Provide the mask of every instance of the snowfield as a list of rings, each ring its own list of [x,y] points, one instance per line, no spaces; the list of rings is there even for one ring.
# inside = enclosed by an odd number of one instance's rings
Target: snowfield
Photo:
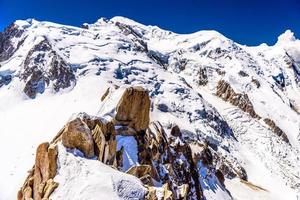
[[[143,198],[147,190],[143,186],[138,178],[119,172],[104,164],[95,160],[90,160],[74,156],[72,153],[68,153],[62,145],[59,146],[58,167],[58,171],[54,180],[59,183],[59,186],[51,196],[52,199],[71,200],[76,199],[80,200],[107,199],[129,199],[138,200]]]
[[[205,169],[201,170],[202,184],[207,200],[224,199],[250,200],[255,199],[282,199],[295,200],[300,199],[300,40],[296,39],[290,29],[282,34],[274,46],[263,45],[250,47],[238,44],[215,31],[201,31],[190,34],[178,34],[152,26],[146,26],[122,17],[115,17],[109,20],[101,18],[95,24],[84,24],[82,28],[32,20],[19,20],[14,23],[14,28],[22,34],[10,38],[12,52],[8,59],[0,60],[0,156],[3,161],[0,168],[0,200],[14,199],[34,161],[35,150],[40,143],[51,140],[70,118],[75,113],[83,112],[110,120],[115,113],[115,108],[124,88],[131,86],[142,86],[148,90],[151,98],[151,121],[159,121],[168,132],[173,124],[177,124],[183,132],[185,137],[191,140],[207,141],[214,147],[215,153],[238,169],[244,168],[249,182],[243,182],[237,177],[226,176],[225,185],[231,196],[221,188],[213,177],[208,178]],[[112,199],[141,199],[147,191],[137,178],[118,171],[98,162],[81,158],[59,147],[59,170],[55,179],[61,186],[52,194],[51,199]],[[226,81],[237,94],[246,94],[253,109],[259,117],[254,117],[246,111],[216,95],[220,79]],[[133,138],[118,136],[118,150],[123,146],[125,150],[123,172],[139,162],[136,153],[137,145]],[[286,135],[288,143],[263,119],[269,119]],[[101,98],[109,87],[109,94],[102,103]],[[60,73],[56,74],[57,67],[56,63],[61,63]],[[32,94],[31,98],[26,94]]]

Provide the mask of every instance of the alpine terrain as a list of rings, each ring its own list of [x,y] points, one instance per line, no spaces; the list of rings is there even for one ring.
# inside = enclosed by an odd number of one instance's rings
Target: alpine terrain
[[[186,200],[245,200],[250,199],[295,200],[300,198],[300,42],[289,29],[279,37],[274,46],[263,44],[251,47],[239,44],[214,31],[201,31],[190,34],[178,34],[152,26],[146,26],[123,17],[108,19],[101,18],[95,24],[83,24],[80,28],[47,22],[40,22],[32,19],[15,21],[0,34],[0,155],[1,159],[0,174],[0,200],[39,200],[67,200],[130,199],[165,200],[179,199]]]

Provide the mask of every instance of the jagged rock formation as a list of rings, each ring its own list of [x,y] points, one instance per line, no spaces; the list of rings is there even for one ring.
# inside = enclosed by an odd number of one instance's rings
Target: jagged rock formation
[[[199,77],[198,84],[201,86],[203,86],[207,84],[208,83],[208,79],[207,70],[205,67],[200,67],[199,72]]]
[[[149,121],[150,101],[149,96],[147,91],[140,87],[131,87],[126,89],[116,108],[116,113],[115,120],[117,121],[116,124],[124,125],[128,125],[128,126],[133,128],[137,131],[145,130],[148,127]]]
[[[24,40],[19,41],[16,45],[12,41],[13,38],[20,38],[24,30],[20,29],[19,29],[17,25],[13,23],[8,27],[5,29],[3,33],[0,33],[0,62],[6,60],[10,58],[23,42]]]
[[[85,156],[90,158],[94,156],[94,146],[92,133],[88,126],[80,119],[78,118],[67,124],[63,133],[62,134],[62,143],[65,147],[70,148],[76,148],[82,151],[85,155]]]
[[[57,53],[53,50],[51,45],[47,38],[43,38],[43,40],[34,46],[29,52],[24,62],[24,69],[20,76],[23,81],[24,79],[25,83],[24,93],[31,98],[35,98],[37,93],[43,93],[46,87],[51,83],[53,84],[53,88],[56,92],[60,90],[71,86],[74,81],[75,83],[75,77],[71,68]],[[50,61],[48,60],[50,57]]]
[[[179,199],[183,198],[190,199],[203,199],[202,190],[199,183],[199,176],[198,171],[192,157],[192,152],[188,144],[183,140],[182,135],[178,127],[179,126],[174,126],[171,131],[171,137],[167,136],[162,126],[157,122],[151,124],[144,135],[137,135],[137,139],[139,146],[138,151],[139,162],[142,164],[152,165],[152,173],[153,178],[162,183],[167,183],[167,187],[173,194],[173,199]]]
[[[46,142],[39,145],[36,152],[36,156],[35,163],[33,168],[30,172],[24,184],[18,194],[18,200],[28,200],[32,199],[37,200],[48,199],[53,190],[59,185],[55,182],[53,180],[56,174],[57,165],[56,161],[58,152],[56,146],[53,146]]]
[[[145,199],[153,200],[158,199],[205,199],[200,181],[201,180],[200,173],[201,168],[198,163],[201,162],[205,166],[213,168],[212,164],[213,156],[207,148],[200,152],[193,152],[188,142],[185,141],[178,126],[173,126],[168,136],[160,122],[153,122],[149,125],[149,119],[150,99],[147,91],[140,87],[126,88],[118,104],[116,119],[111,122],[106,122],[97,117],[91,117],[85,113],[80,114],[74,119],[67,123],[64,127],[53,140],[51,144],[47,143],[43,143],[37,148],[36,161],[33,169],[25,182],[18,195],[19,200],[26,200],[32,198],[37,200],[50,198],[51,194],[59,184],[52,180],[56,177],[57,161],[57,146],[60,142],[65,148],[82,152],[82,156],[88,158],[96,157],[100,161],[116,169],[121,169],[124,164],[123,158],[124,149],[116,150],[117,144],[115,126],[119,126],[124,121],[130,123],[123,123],[122,126],[129,127],[134,127],[137,132],[134,135],[137,145],[137,155],[139,165],[133,165],[125,172],[140,179],[148,190]],[[224,176],[220,170],[217,171],[211,170],[212,176],[217,177],[222,187],[225,187],[224,182]],[[123,137],[133,137],[120,131],[116,133]],[[154,182],[163,184],[161,188],[154,187]],[[163,196],[156,196],[161,192]]]
[[[227,101],[234,105],[239,107],[241,109],[249,114],[254,118],[261,119],[259,115],[255,113],[253,106],[250,100],[249,99],[247,94],[238,94],[232,89],[230,85],[223,80],[221,80],[218,82],[216,95],[220,97],[225,101]],[[287,143],[289,143],[289,141],[285,133],[277,126],[276,126],[275,122],[268,118],[265,118],[264,121],[271,129],[274,133],[280,137]],[[256,82],[257,87],[259,87],[259,86]]]
[[[287,135],[276,125],[274,121],[268,118],[265,118],[264,121],[271,129],[274,133],[280,137],[287,143],[289,143],[289,141]]]
[[[232,88],[229,83],[225,82],[224,80],[220,80],[218,83],[216,90],[216,95],[220,97],[225,101],[227,101],[236,106],[237,106],[244,111],[248,113],[252,117],[260,119],[260,115],[259,117],[254,110],[253,106],[247,94],[240,94],[235,92]]]

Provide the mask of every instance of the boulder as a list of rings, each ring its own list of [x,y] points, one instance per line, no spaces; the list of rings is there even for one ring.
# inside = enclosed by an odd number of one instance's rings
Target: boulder
[[[128,169],[126,173],[133,175],[139,178],[141,178],[146,175],[149,174],[151,174],[152,168],[150,165],[140,165],[138,166],[132,166],[132,167]]]
[[[62,134],[62,143],[65,147],[70,148],[74,148],[78,149],[83,152],[85,156],[90,158],[94,156],[94,143],[91,130],[89,128],[81,119],[77,118],[76,119],[68,123],[65,128],[63,133]]]
[[[189,189],[189,185],[188,184],[184,184],[178,187],[178,195],[179,199],[181,199],[186,200],[187,198],[188,193]]]
[[[123,125],[127,125],[133,128],[137,131],[146,130],[149,124],[150,100],[149,96],[148,91],[147,91],[141,87],[128,87],[124,92],[117,106],[115,119],[119,124]]]

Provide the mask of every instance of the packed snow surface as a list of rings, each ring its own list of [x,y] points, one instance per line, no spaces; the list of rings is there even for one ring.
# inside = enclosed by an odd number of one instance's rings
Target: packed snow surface
[[[65,148],[61,145],[59,145],[58,164],[58,170],[54,180],[59,183],[59,187],[55,191],[50,198],[60,200],[83,200],[114,199],[119,200],[121,199],[126,200],[130,199],[135,200],[143,199],[146,191],[139,179],[135,177],[118,171],[96,160],[91,160],[79,157],[67,152]]]

